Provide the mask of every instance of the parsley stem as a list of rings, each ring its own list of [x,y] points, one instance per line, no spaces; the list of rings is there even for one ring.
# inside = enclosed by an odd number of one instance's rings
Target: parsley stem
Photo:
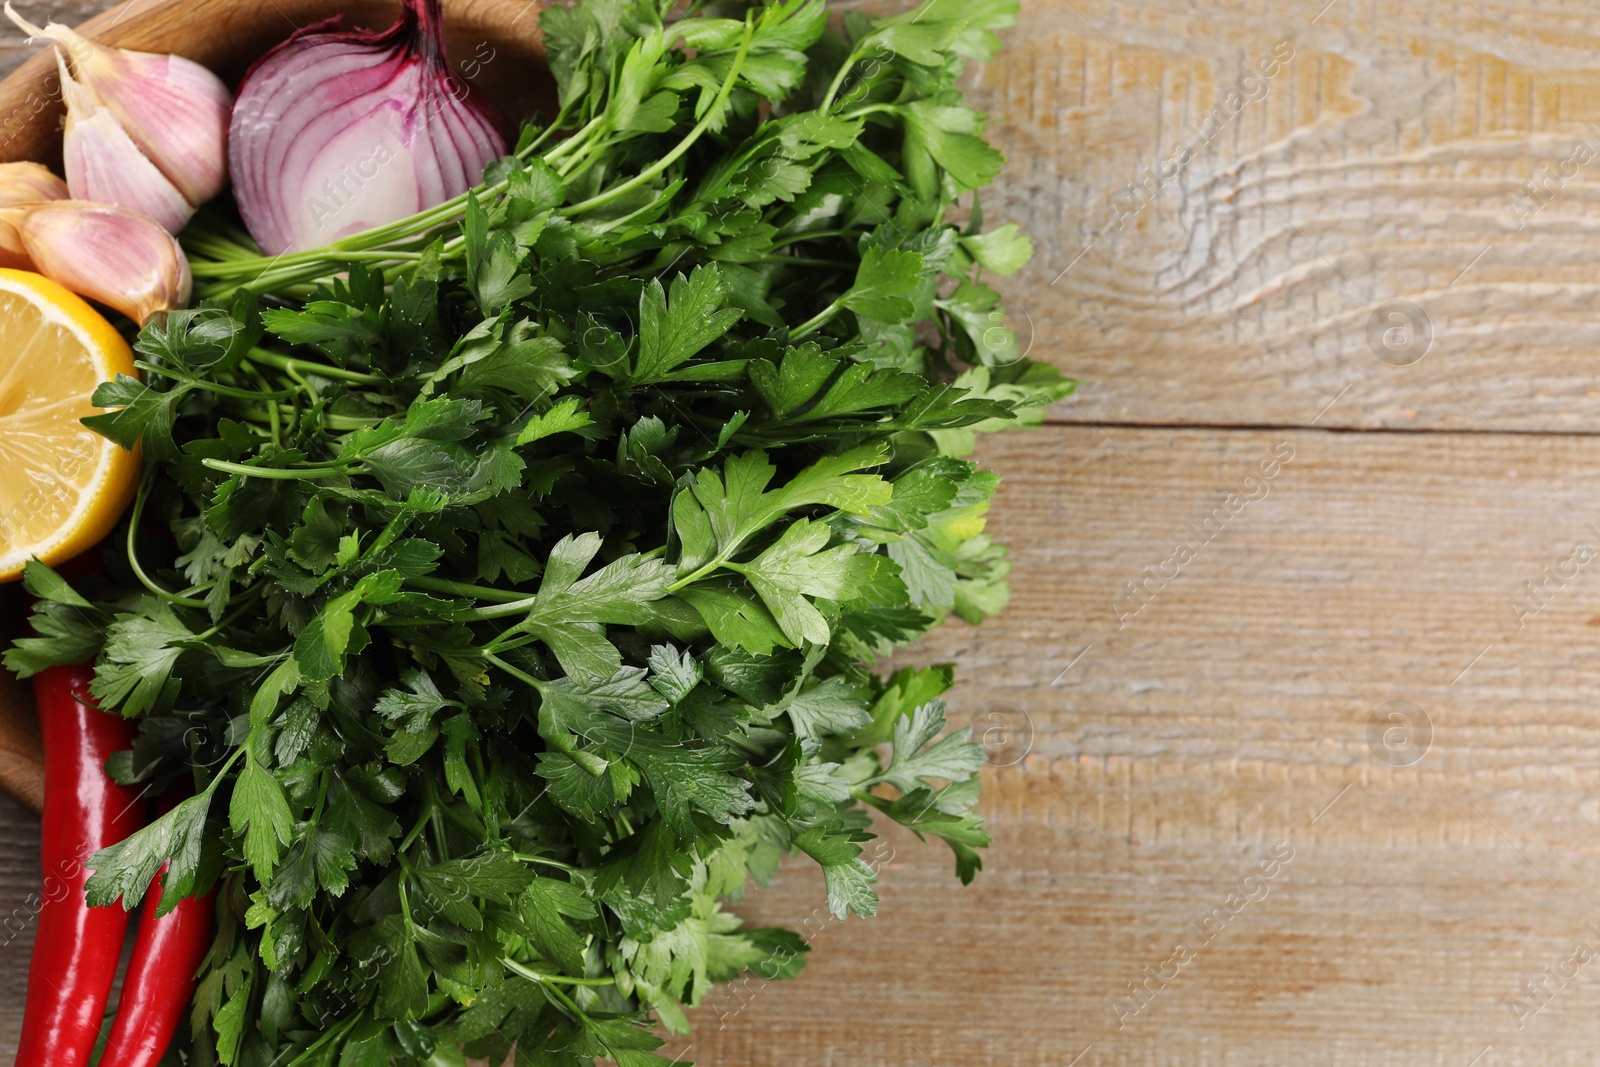
[[[609,203],[657,177],[686,153],[715,121],[723,117],[721,112],[742,70],[751,45],[755,25],[747,17],[741,42],[719,94],[702,118],[682,141],[658,161],[640,172],[631,179],[614,186],[607,191],[566,209],[569,215],[580,213]]]
[[[542,157],[543,161],[564,176],[570,173],[573,165],[585,155],[589,154],[595,133],[603,127],[604,113],[596,117],[566,140],[555,146]],[[564,167],[554,167],[555,162],[571,154]]]
[[[542,692],[546,683],[522,671],[491,653],[486,653],[484,657],[487,662],[527,685]]]
[[[836,74],[818,107],[818,112],[826,112],[831,108],[834,98],[853,69],[858,59],[859,48],[849,55]]]
[[[522,158],[529,158],[535,155],[535,149],[553,134],[562,127],[563,123],[578,97],[576,95],[562,106],[543,131],[530,143],[522,147],[518,154]]]
[[[202,791],[202,793],[209,794],[214,793],[217,787],[232,769],[235,764],[247,753],[248,739],[245,744],[235,747],[233,751],[222,764]],[[204,770],[210,768],[198,768]]]
[[[207,607],[206,601],[173,593],[156,583],[143,569],[138,558],[136,536],[145,503],[152,485],[155,469],[153,465],[146,467],[138,488],[128,524],[125,552],[131,567],[139,581],[152,593],[167,602],[189,607]]]
[[[196,635],[193,640],[201,642],[205,641],[219,633],[234,622],[253,605],[247,603],[239,606],[234,612],[223,618],[208,630]],[[203,600],[200,606],[204,606]]]
[[[786,236],[773,242],[773,249],[785,247],[791,244],[828,238],[841,238],[853,236],[863,231],[852,229],[838,229],[834,230],[828,230],[804,232]]]
[[[215,278],[220,279],[254,277],[260,273],[255,262],[243,260],[197,260],[192,265],[193,275],[197,278]],[[394,260],[419,261],[424,254],[420,252],[390,248],[371,249],[354,249],[340,251],[337,256],[338,261],[355,262],[386,262]]]
[[[421,589],[482,600],[526,604],[526,594],[517,592],[423,576],[409,578],[408,584]]]
[[[529,610],[537,604],[537,596],[525,596],[513,601],[508,601],[489,607],[477,609],[471,613],[473,618],[483,620],[509,617],[521,614]]]
[[[314,404],[320,400],[319,391],[309,382],[302,377],[296,367],[291,365],[283,368],[284,372],[306,393],[309,394]]]
[[[396,848],[396,853],[403,853],[409,848],[428,825],[433,815],[433,809],[436,801],[431,795],[424,807],[421,815]]]
[[[790,339],[797,339],[809,335],[828,323],[840,311],[840,306],[836,303],[830,303],[826,308],[790,332]]]
[[[856,65],[865,55],[862,46],[866,41],[862,41],[857,43],[834,77],[817,109],[818,113],[825,113],[830,110],[837,95]]]
[[[710,564],[697,570],[689,575],[674,582],[668,588],[668,593],[674,593],[690,585],[714,569]]]
[[[530,854],[516,853],[512,857],[520,862],[541,864],[570,872],[578,870],[575,866],[544,857]]]
[[[329,792],[329,779],[332,772],[332,768],[324,768],[319,778],[317,799],[307,823],[312,827],[320,826],[320,822]]]
[[[396,242],[416,240],[421,246],[437,228],[460,218],[470,196],[494,197],[506,192],[510,182],[502,181],[491,184],[484,183],[411,217],[351,235],[323,247],[293,254],[268,257],[256,250],[244,256],[221,258],[190,258],[198,279],[222,279],[200,287],[202,295],[243,289],[282,292],[286,286],[331,276],[342,263],[364,259],[373,261],[400,260],[414,264],[425,253],[413,250],[391,254],[390,249]],[[600,120],[596,119],[550,150],[543,159],[557,158],[583,142]],[[521,158],[531,158],[535,153],[531,150],[559,127],[565,108],[544,134],[524,151]],[[185,242],[194,251],[205,251],[195,242]],[[228,278],[236,279],[236,284],[226,284]]]
[[[542,983],[556,983],[576,986],[599,987],[612,985],[615,981],[614,977],[600,978],[583,978],[552,974],[536,971],[508,957],[503,957],[502,961],[506,967],[515,973],[532,981]]]
[[[341,1040],[365,1017],[364,1013],[358,1011],[336,1026],[330,1027],[315,1041],[306,1048],[303,1053],[287,1063],[284,1067],[297,1067],[314,1058],[312,1054],[325,1044],[331,1041],[336,1043]]]
[[[727,555],[720,555],[702,566],[687,576],[677,580],[668,587],[668,592],[676,592],[692,584],[727,563]]]
[[[282,448],[281,435],[281,420],[278,402],[272,402],[265,405],[268,415],[271,442],[274,449]],[[258,368],[249,364],[248,369],[251,375],[260,385],[264,393],[271,391],[263,375]]]
[[[197,229],[185,235],[184,244],[187,250],[204,252],[210,259],[243,258],[260,256],[259,248],[253,249],[239,241],[214,230],[209,232]],[[207,223],[220,229],[220,223],[208,218]]]
[[[603,224],[595,226],[594,233],[603,234],[626,225],[635,219],[646,214],[656,208],[661,203],[661,197],[650,201],[634,211],[622,216],[613,219]]]
[[[407,881],[412,875],[411,866],[403,852],[397,852],[396,857],[403,876],[397,880],[398,897],[402,916],[407,925],[413,924],[406,886]]]
[[[321,416],[322,425],[328,430],[335,433],[346,432],[373,427],[379,424],[383,420],[378,417],[367,417],[338,414],[324,411]],[[290,408],[290,414],[295,414],[294,409]]]
[[[245,409],[229,409],[229,413],[236,418],[256,424],[264,424],[269,426],[285,417],[298,421],[300,413],[294,405],[281,403],[264,405],[259,410],[253,407]],[[339,414],[323,411],[320,418],[321,427],[332,433],[342,433],[376,426],[382,420],[378,416],[367,417]],[[274,447],[280,446],[280,442],[274,438]]]
[[[135,360],[135,367],[148,373],[161,376],[181,383],[190,388],[201,389],[219,396],[253,402],[284,399],[294,395],[292,391],[265,392],[255,391],[228,386],[188,375],[169,367],[165,367],[142,360]]]
[[[302,372],[326,378],[360,384],[383,385],[389,384],[389,379],[378,375],[364,373],[290,357],[259,348],[252,348],[245,357],[250,363],[265,364],[280,370]]]
[[[841,114],[839,117],[847,120],[877,113],[887,113],[892,114],[899,113],[902,109],[896,105],[879,103],[863,106]]]
[[[356,471],[356,464],[311,466],[298,468],[257,467],[204,457],[201,464],[217,471],[245,477],[253,477],[277,480],[303,480],[349,474]]]
[[[551,750],[562,753],[592,777],[599,778],[605,776],[609,763],[593,753],[580,750],[569,732],[558,730],[550,734],[541,734],[549,745]],[[539,692],[543,696],[547,683],[524,672],[490,652],[483,652],[484,660]]]

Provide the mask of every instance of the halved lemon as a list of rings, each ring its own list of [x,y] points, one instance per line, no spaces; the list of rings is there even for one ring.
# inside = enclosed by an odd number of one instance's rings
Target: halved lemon
[[[135,375],[132,350],[114,328],[84,300],[41,275],[0,268],[0,581],[16,579],[33,556],[53,565],[92,547],[111,530],[132,498],[138,479],[139,457],[81,425],[80,418],[104,411],[90,403],[95,387],[119,374]]]

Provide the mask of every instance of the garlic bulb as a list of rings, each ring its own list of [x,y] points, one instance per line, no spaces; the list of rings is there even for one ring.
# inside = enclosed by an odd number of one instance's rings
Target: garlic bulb
[[[110,170],[127,165],[127,147],[111,132],[113,124],[192,209],[215,197],[227,183],[227,131],[232,98],[222,80],[199,64],[179,56],[124,50],[100,45],[55,22],[41,28],[24,19],[6,2],[3,12],[30,36],[54,41],[64,59],[63,93],[68,107],[68,130],[64,147],[69,164],[67,180],[75,198],[106,197],[107,188],[79,188],[70,162],[74,158],[104,152],[106,158],[94,168],[103,182]],[[148,210],[150,193],[146,190],[144,204],[122,204],[134,210]],[[129,186],[146,189],[148,182],[143,178],[125,180]]]
[[[37,271],[78,294],[110,306],[142,324],[152,319],[163,319],[167,311],[187,305],[192,281],[188,262],[174,237],[150,217],[117,206],[70,200],[24,202],[0,208],[0,226],[14,230]]]
[[[67,184],[74,199],[113,204],[150,216],[171,233],[180,231],[196,209],[139,148],[109,108],[104,107],[71,76],[63,58],[57,53],[62,89],[67,108],[63,141],[63,155]]]
[[[65,199],[70,195],[64,182],[43,165],[31,162],[0,163],[0,207],[33,201]],[[0,222],[0,268],[32,269],[32,264],[20,237],[10,225]]]
[[[41,164],[26,161],[0,163],[0,206],[31,201],[65,199],[69,197],[68,189],[63,180]]]

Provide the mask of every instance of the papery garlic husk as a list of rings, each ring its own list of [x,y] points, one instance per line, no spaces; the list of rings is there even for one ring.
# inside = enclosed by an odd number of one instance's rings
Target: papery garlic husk
[[[117,206],[70,200],[55,200],[0,206],[0,227],[11,226],[19,236],[35,270],[79,295],[112,307],[142,325],[153,319],[162,321],[169,310],[187,306],[193,283],[188,261],[174,237],[152,218]]]
[[[70,195],[64,181],[42,165],[34,162],[21,161],[0,163],[0,206],[36,201],[66,199]],[[27,253],[20,236],[12,226],[0,221],[0,268],[32,269],[32,262]]]
[[[263,251],[271,255],[319,248],[348,235],[407,218],[466,191],[480,181],[485,166],[508,151],[502,120],[490,101],[450,68],[444,53],[442,17],[438,0],[404,0],[401,19],[387,31],[339,31],[335,20],[307,27],[265,55],[245,74],[234,109],[229,144],[234,195],[247,229]]]
[[[191,205],[200,206],[220,193],[227,181],[227,134],[232,97],[223,81],[202,65],[180,56],[119,49],[95,43],[58,22],[38,28],[18,15],[7,1],[3,11],[29,35],[53,40],[64,51],[74,77],[102,106],[110,110],[132,141]]]
[[[26,161],[0,163],[0,206],[26,202],[70,198],[66,183],[42,164]]]
[[[4,221],[0,221],[0,269],[34,270],[33,264],[19,235],[13,227]]]
[[[73,78],[59,52],[57,56],[63,94],[67,111],[63,136],[63,159],[67,185],[74,200],[112,204],[150,216],[172,234],[180,231],[196,209],[138,147],[109,108],[101,106],[97,99]]]

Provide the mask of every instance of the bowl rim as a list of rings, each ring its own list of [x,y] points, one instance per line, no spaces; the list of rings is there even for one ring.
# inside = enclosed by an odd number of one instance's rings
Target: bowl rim
[[[108,46],[183,55],[225,75],[231,67],[240,75],[249,64],[234,57],[243,49],[256,48],[247,55],[250,62],[298,28],[335,15],[344,15],[354,26],[372,22],[386,27],[399,15],[399,0],[270,0],[265,5],[246,0],[123,0],[72,28],[81,35]],[[44,44],[0,81],[0,162],[30,160],[60,168],[59,129],[64,110],[52,47]],[[463,55],[459,43],[473,39],[518,53],[548,69],[537,13],[552,5],[552,0],[441,0],[453,56]],[[505,96],[490,89],[491,99]],[[531,88],[538,79],[523,79]],[[0,33],[11,26],[0,22]]]

